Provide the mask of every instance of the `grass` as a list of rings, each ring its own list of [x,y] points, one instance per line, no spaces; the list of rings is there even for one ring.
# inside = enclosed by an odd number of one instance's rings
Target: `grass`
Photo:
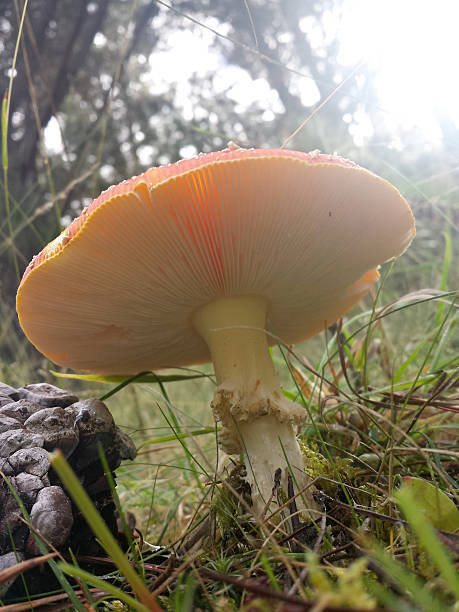
[[[345,320],[338,337],[326,332],[291,351],[281,347],[273,352],[286,394],[308,407],[313,421],[302,434],[309,447],[309,468],[323,494],[323,521],[289,539],[283,524],[289,510],[285,506],[281,523],[273,517],[258,525],[247,519],[238,472],[221,454],[216,465],[215,431],[208,404],[213,388],[212,377],[178,382],[173,376],[161,384],[133,382],[120,388],[117,382],[64,381],[81,394],[103,396],[111,387],[118,390],[106,400],[118,423],[130,432],[139,450],[138,458],[118,469],[118,493],[123,511],[134,511],[142,537],[155,545],[166,545],[176,554],[169,563],[158,567],[137,542],[137,554],[142,558],[140,575],[160,607],[175,610],[211,609],[226,610],[281,605],[334,610],[350,609],[453,610],[458,593],[454,560],[457,553],[457,536],[437,532],[428,525],[422,510],[401,487],[403,476],[417,476],[433,483],[453,500],[457,497],[458,422],[456,390],[459,377],[453,334],[458,319],[448,291],[393,302],[390,275],[375,304],[369,299]],[[119,588],[68,564],[60,568],[124,603],[125,609],[145,609],[141,600]],[[115,573],[120,568],[108,545]],[[444,304],[438,318],[438,303]]]
[[[279,347],[272,352],[286,395],[307,407],[311,422],[302,431],[310,473],[320,491],[321,519],[317,524],[298,524],[294,537],[285,530],[291,509],[288,504],[261,524],[250,519],[240,466],[217,450],[217,431],[208,406],[215,386],[211,367],[167,372],[170,378],[157,380],[155,376],[122,384],[116,379],[106,382],[55,378],[48,362],[36,358],[31,366],[29,348],[14,330],[15,314],[7,299],[0,303],[0,342],[12,357],[0,363],[0,380],[16,386],[43,379],[70,388],[82,397],[104,397],[118,424],[133,437],[139,452],[136,460],[119,467],[117,492],[123,512],[134,512],[139,536],[127,556],[120,554],[82,494],[60,458],[55,465],[86,512],[110,559],[106,572],[117,580],[91,576],[79,567],[78,561],[50,562],[68,591],[65,574],[79,578],[80,589],[71,594],[74,609],[200,610],[350,610],[385,609],[406,612],[457,611],[459,588],[457,579],[458,535],[434,530],[426,518],[426,509],[403,488],[403,476],[416,476],[434,485],[457,504],[459,444],[458,401],[459,364],[458,317],[454,293],[457,287],[453,209],[457,193],[447,176],[423,176],[415,180],[390,169],[417,207],[418,239],[399,261],[384,268],[380,288],[355,308],[334,332],[329,330],[295,348]],[[8,189],[8,150],[6,144],[9,93],[2,109],[2,150],[6,217],[1,220],[0,254],[9,253],[16,268],[20,265],[11,237],[36,219],[23,214],[20,203]],[[170,559],[160,562],[151,544],[169,547]],[[61,595],[42,594],[41,602],[62,607],[49,598]],[[371,151],[361,153],[374,163]],[[202,378],[180,379],[198,373]],[[445,193],[445,203],[437,198]]]

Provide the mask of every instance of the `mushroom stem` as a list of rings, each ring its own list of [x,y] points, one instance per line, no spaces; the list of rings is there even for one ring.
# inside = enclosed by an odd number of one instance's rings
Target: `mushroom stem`
[[[257,296],[241,296],[217,299],[202,307],[194,314],[193,321],[195,328],[208,345],[214,365],[218,388],[211,404],[216,419],[222,423],[221,445],[225,451],[231,454],[242,452],[247,472],[247,480],[251,486],[254,513],[261,516],[272,495],[275,471],[280,467],[282,472],[280,485],[287,495],[288,473],[292,474],[296,492],[309,486],[311,480],[304,472],[304,462],[294,429],[295,424],[304,422],[306,414],[304,409],[283,396],[270,354],[265,330],[267,307],[267,301]],[[305,490],[297,504],[299,510],[316,508],[310,487]]]

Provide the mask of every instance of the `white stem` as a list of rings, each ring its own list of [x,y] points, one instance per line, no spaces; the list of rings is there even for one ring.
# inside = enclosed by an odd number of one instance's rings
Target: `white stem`
[[[216,374],[218,387],[212,405],[215,418],[222,422],[223,430],[220,439],[222,447],[229,453],[243,453],[247,471],[247,479],[251,485],[255,513],[260,515],[271,496],[275,473],[278,468],[282,469],[281,486],[286,496],[289,468],[300,489],[307,487],[311,480],[303,473],[304,462],[294,430],[294,424],[304,422],[306,415],[304,409],[284,397],[271,359],[265,330],[267,305],[265,300],[257,296],[241,296],[218,299],[199,309],[193,317],[194,326],[209,346]],[[307,489],[303,497],[306,503],[298,502],[298,509],[316,508],[311,489]]]
[[[286,500],[288,491],[288,477],[290,473],[295,493],[305,490],[296,500],[297,509],[302,511],[317,508],[312,496],[313,489],[309,486],[312,480],[304,473],[304,460],[292,424],[288,422],[281,423],[274,416],[262,416],[253,421],[240,424],[239,429],[243,440],[244,448],[243,452],[247,473],[247,480],[251,486],[253,504],[257,514],[261,514],[272,494],[276,470],[281,469],[281,476],[279,480],[280,490]],[[269,508],[274,511],[278,501],[277,492],[275,492]]]

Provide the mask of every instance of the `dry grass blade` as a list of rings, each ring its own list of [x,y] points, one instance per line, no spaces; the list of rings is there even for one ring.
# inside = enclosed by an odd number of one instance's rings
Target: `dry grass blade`
[[[59,201],[65,200],[74,188],[79,184],[85,181],[88,177],[92,175],[99,165],[97,161],[86,171],[80,176],[72,180],[64,189],[54,196],[54,201],[49,201],[42,205],[36,208],[26,220],[16,225],[14,229],[11,237],[5,236],[4,238],[5,246],[8,247],[14,246],[14,239],[26,228],[39,217],[52,211],[56,206]]]
[[[246,580],[225,574],[221,574],[205,568],[199,568],[198,572],[202,577],[210,579],[214,581],[232,585],[233,587],[253,593],[263,598],[280,601],[293,605],[300,610],[308,611],[313,610],[317,610],[317,602],[309,602],[299,597],[282,593],[283,592],[276,591],[258,583],[254,580]],[[349,612],[349,608],[340,606],[326,606],[319,609],[325,612]],[[353,612],[364,612],[364,609],[357,608],[353,608]],[[376,612],[383,612],[382,608],[371,608]],[[385,612],[388,612],[388,608],[385,608]]]
[[[58,556],[58,553],[53,553],[52,553],[38,557],[35,557],[18,563],[1,571],[0,572],[0,585],[7,581],[28,570],[32,569],[41,565],[47,562],[51,558]]]
[[[65,603],[68,598],[65,593],[52,595],[38,598],[26,603],[19,603],[6,605],[1,607],[1,612],[25,612],[29,610],[35,610],[46,606],[47,612],[52,612],[56,608],[51,604],[60,604],[55,606],[58,610],[69,609],[67,603]],[[107,593],[98,589],[89,589],[93,597],[97,599],[101,598],[107,595]],[[84,595],[83,591],[75,591],[75,595]],[[61,608],[63,604],[66,608]]]
[[[281,145],[280,148],[282,149],[286,147],[296,135],[298,135],[321,109],[332,99],[357,72],[361,68],[363,64],[363,60],[361,60],[352,70],[333,90],[326,98],[319,103],[316,107],[308,116],[288,137]]]

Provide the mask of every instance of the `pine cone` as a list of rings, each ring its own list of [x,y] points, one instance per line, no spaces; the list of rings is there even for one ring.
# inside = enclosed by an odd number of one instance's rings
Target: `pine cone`
[[[71,501],[57,475],[51,467],[48,458],[48,452],[58,449],[62,451],[112,532],[117,535],[116,513],[108,481],[104,474],[99,455],[99,443],[103,449],[110,469],[115,470],[123,459],[135,459],[136,451],[132,440],[116,426],[105,404],[96,399],[80,400],[69,392],[45,383],[27,385],[17,390],[0,382],[0,468],[26,508],[33,526],[50,543],[65,554],[70,547],[75,555],[105,556],[104,553],[78,509]],[[41,554],[32,533],[21,518],[21,510],[8,484],[0,480],[0,571],[25,559]],[[56,587],[53,573],[48,569],[40,568],[24,574],[29,593],[43,592]],[[10,584],[0,585],[0,598],[8,591],[8,598],[22,594],[22,581],[18,580],[12,588]]]

